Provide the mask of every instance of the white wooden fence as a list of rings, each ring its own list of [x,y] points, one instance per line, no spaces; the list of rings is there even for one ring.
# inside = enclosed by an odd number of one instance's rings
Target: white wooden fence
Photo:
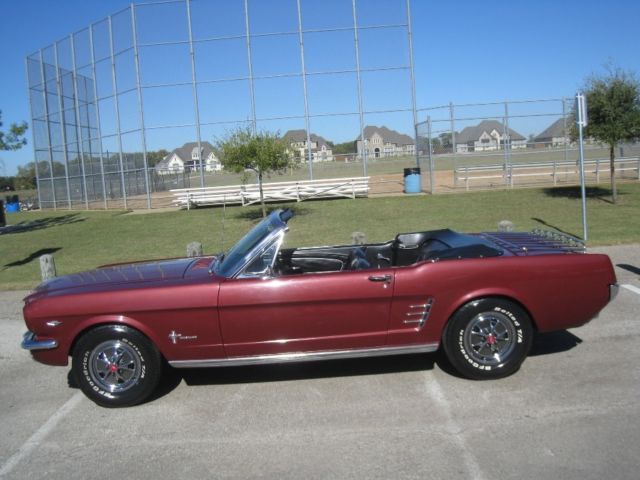
[[[357,177],[353,178],[343,178],[271,183],[263,183],[263,194],[265,202],[295,201],[299,202],[310,199],[321,198],[346,198],[367,197],[369,192],[369,177]],[[173,204],[189,209],[193,206],[204,206],[238,204],[245,206],[260,202],[259,188],[257,184],[246,185],[177,189],[170,190],[173,196]]]
[[[543,162],[523,164],[513,164],[505,168],[504,164],[483,165],[459,167],[454,170],[454,186],[458,187],[459,182],[464,182],[465,188],[469,190],[469,182],[478,180],[497,179],[503,179],[512,186],[516,177],[534,177],[551,176],[556,184],[556,176],[570,174],[579,174],[579,167],[576,161],[559,161],[557,162]],[[600,175],[609,173],[609,159],[597,159],[593,160],[585,160],[585,173],[596,175],[596,182],[600,182]],[[615,159],[616,172],[630,171],[635,172],[640,180],[640,157],[622,157]]]

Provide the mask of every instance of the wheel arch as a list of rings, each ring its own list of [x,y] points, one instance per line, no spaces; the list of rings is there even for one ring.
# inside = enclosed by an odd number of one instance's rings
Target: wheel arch
[[[166,357],[154,335],[145,326],[131,318],[120,316],[110,317],[112,316],[103,316],[99,317],[95,317],[87,321],[82,323],[74,333],[73,338],[67,353],[68,356],[73,356],[77,345],[80,339],[89,332],[97,328],[109,326],[122,327],[126,327],[136,331],[145,337],[159,352],[162,358],[166,360]]]

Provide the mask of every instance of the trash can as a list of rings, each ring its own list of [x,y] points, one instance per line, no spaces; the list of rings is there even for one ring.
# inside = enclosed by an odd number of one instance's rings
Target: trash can
[[[4,201],[2,200],[0,200],[0,227],[4,227],[6,224],[4,206]]]
[[[7,213],[14,212],[19,212],[20,210],[19,196],[17,195],[6,196],[7,201],[6,204],[6,211]]]
[[[412,168],[404,168],[404,193],[421,193],[421,171],[419,167],[414,167]]]

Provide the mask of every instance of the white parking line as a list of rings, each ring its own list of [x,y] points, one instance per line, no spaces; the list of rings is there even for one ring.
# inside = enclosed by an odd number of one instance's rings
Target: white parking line
[[[627,284],[623,284],[620,286],[626,289],[639,295],[640,295],[640,288],[638,288],[632,285]]]
[[[30,455],[33,450],[37,448],[63,418],[72,410],[73,410],[82,399],[84,394],[77,392],[61,407],[22,445],[17,452],[13,455],[4,463],[0,469],[0,478],[8,474],[24,459]]]
[[[480,467],[475,457],[467,445],[460,427],[453,418],[449,404],[439,384],[436,379],[430,376],[426,383],[426,391],[433,402],[439,407],[440,411],[444,414],[446,423],[445,427],[447,432],[451,435],[455,444],[462,452],[462,456],[467,472],[467,478],[475,480],[481,480],[484,478]]]

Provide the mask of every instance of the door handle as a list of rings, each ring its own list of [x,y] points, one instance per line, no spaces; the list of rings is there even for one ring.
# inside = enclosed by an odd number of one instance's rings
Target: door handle
[[[392,279],[392,275],[386,274],[388,275],[383,275],[377,276],[373,275],[368,277],[369,280],[373,282],[388,282]]]

